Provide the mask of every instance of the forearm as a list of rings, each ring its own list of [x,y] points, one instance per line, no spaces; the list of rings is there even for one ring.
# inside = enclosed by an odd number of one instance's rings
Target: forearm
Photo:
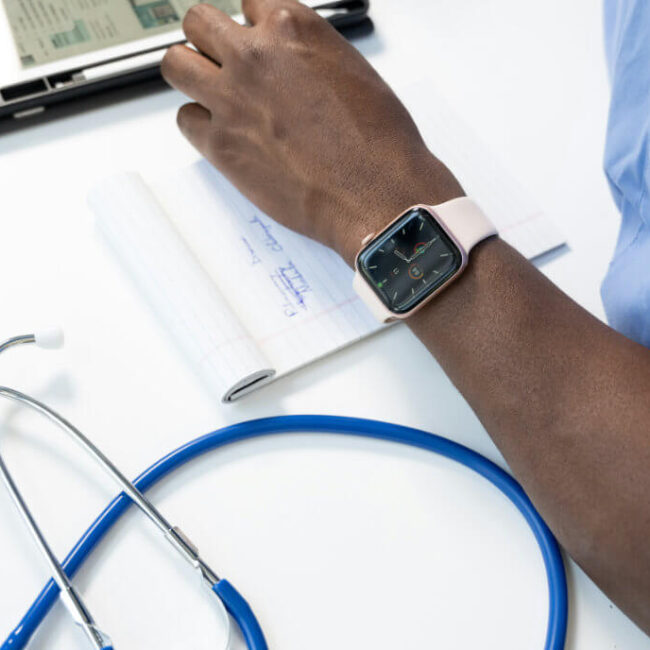
[[[413,331],[423,341],[470,404],[503,453],[514,472],[566,549],[596,582],[646,630],[650,632],[650,521],[648,510],[650,482],[650,352],[612,331],[579,307],[504,242],[492,239],[475,249],[468,270],[460,280],[409,322]]]
[[[619,335],[577,305],[501,239],[486,240],[472,252],[467,272],[429,305],[406,322],[428,348],[475,411],[538,508],[569,553],[620,606],[650,633],[650,513],[650,351]],[[398,191],[393,184],[390,197],[379,191],[349,207],[345,213],[364,217],[334,226],[333,244],[351,265],[364,235],[379,230],[408,206],[418,203],[437,204],[463,195],[452,174],[432,156],[421,174],[413,170],[411,161],[405,164],[405,180]]]
[[[408,322],[437,358],[480,417],[523,484],[566,548],[616,601],[650,632],[650,522],[648,503],[650,481],[650,352],[625,340],[579,308],[503,242],[493,239],[475,249],[465,275]],[[366,61],[315,13],[293,0],[242,0],[242,8],[251,27],[243,27],[211,5],[196,5],[185,15],[184,32],[199,51],[176,45],[166,54],[162,67],[164,78],[195,100],[179,110],[178,123],[189,140],[263,211],[288,226],[334,247],[352,264],[364,236],[380,230],[408,207],[421,202],[435,205],[463,194],[453,175],[429,153],[409,113]]]

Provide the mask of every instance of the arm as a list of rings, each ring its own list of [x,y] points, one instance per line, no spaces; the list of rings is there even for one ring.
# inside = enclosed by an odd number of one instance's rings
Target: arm
[[[650,631],[650,351],[625,339],[582,310],[506,244],[497,239],[485,242],[475,250],[465,276],[408,322],[411,328],[440,362],[503,452],[512,469],[566,549],[587,572],[645,631]],[[189,12],[183,25],[188,37],[206,57],[180,45],[170,49],[162,65],[166,80],[198,102],[184,106],[177,117],[185,136],[259,207],[282,223],[334,247],[351,264],[365,234],[378,230],[413,203],[436,204],[463,194],[453,175],[426,148],[407,111],[366,61],[322,20],[294,0],[244,0],[244,10],[252,26],[243,28],[213,7],[199,6]]]

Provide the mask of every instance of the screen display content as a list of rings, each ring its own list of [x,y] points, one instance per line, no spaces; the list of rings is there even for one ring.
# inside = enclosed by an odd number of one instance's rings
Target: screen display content
[[[395,313],[406,313],[415,307],[454,276],[461,267],[462,261],[461,253],[432,215],[426,210],[417,208],[408,212],[387,231],[362,252],[359,258],[359,269],[388,308]]]
[[[117,45],[180,29],[184,14],[199,0],[50,0],[43,2],[16,0],[2,0],[12,31],[22,67],[27,68]],[[231,15],[241,12],[241,0],[204,0]]]

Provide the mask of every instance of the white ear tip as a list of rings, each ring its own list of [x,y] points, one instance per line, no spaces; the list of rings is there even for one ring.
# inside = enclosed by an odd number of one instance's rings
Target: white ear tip
[[[42,330],[34,334],[36,345],[42,348],[49,349],[55,349],[63,347],[64,341],[64,335],[62,330],[58,328],[54,328],[52,329]]]

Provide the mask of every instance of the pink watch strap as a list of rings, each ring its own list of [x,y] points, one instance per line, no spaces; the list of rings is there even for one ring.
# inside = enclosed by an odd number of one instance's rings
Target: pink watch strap
[[[496,235],[498,231],[482,210],[471,198],[461,197],[436,206],[432,206],[431,210],[437,215],[467,254],[479,243],[489,237]]]

